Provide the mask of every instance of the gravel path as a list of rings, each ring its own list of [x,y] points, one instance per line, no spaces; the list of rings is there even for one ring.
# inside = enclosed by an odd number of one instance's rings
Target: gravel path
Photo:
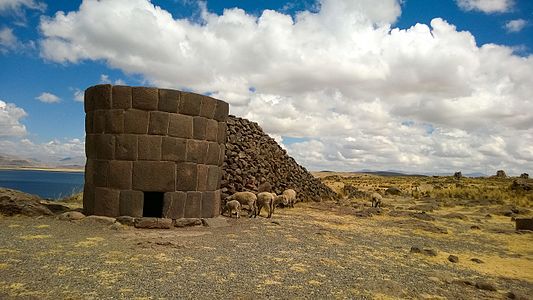
[[[222,299],[328,299],[332,298],[369,299],[404,298],[421,299],[503,299],[508,291],[521,295],[533,295],[533,275],[527,264],[517,267],[518,276],[500,276],[472,267],[468,256],[459,254],[460,262],[454,265],[446,260],[449,253],[479,253],[481,257],[497,250],[504,254],[502,259],[519,259],[531,263],[533,256],[531,252],[518,255],[497,244],[491,244],[490,236],[481,234],[476,238],[461,231],[465,224],[455,220],[437,221],[438,226],[448,225],[449,234],[430,234],[399,224],[407,219],[381,216],[370,218],[359,218],[330,211],[326,206],[300,204],[294,209],[278,209],[272,219],[227,219],[231,226],[218,228],[201,227],[167,230],[140,230],[126,227],[116,230],[104,225],[62,221],[52,218],[0,217],[0,298],[17,299]],[[439,254],[435,257],[409,253],[413,245],[435,249]],[[533,234],[509,234],[532,246]],[[497,291],[482,290],[470,284],[489,282]]]

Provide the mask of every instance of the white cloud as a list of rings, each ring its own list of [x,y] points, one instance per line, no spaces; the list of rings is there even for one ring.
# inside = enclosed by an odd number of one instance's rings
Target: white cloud
[[[7,103],[4,101],[0,100],[0,138],[13,137],[23,136],[27,134],[26,127],[21,123],[21,119],[27,116],[27,113],[21,108],[12,103]]]
[[[85,163],[84,142],[82,139],[65,139],[61,140],[57,139],[52,140],[42,143],[37,143],[26,138],[19,139],[15,139],[0,139],[0,155],[8,155],[21,158],[29,158],[36,161],[38,164],[46,166],[75,165],[82,165]]]
[[[84,102],[84,91],[83,91],[79,89],[75,89],[74,92],[73,97],[75,101],[80,102]]]
[[[26,18],[25,11],[29,9],[30,10],[36,10],[42,12],[46,10],[47,5],[43,2],[32,0],[0,0],[0,15],[5,15],[16,18],[15,24],[23,26],[26,26]]]
[[[12,29],[7,27],[3,27],[5,28],[0,29],[0,52],[4,53],[10,50],[12,50],[16,48],[19,43],[17,38],[13,33]]]
[[[502,13],[510,11],[514,5],[514,0],[455,0],[460,8],[467,11],[473,11],[471,10],[479,11],[490,14],[491,13]]]
[[[44,92],[39,95],[39,96],[34,99],[36,99],[44,103],[58,103],[62,100],[59,97],[53,94],[46,92]]]
[[[125,85],[125,81],[121,79],[118,79],[113,82],[109,77],[107,74],[101,74],[100,77],[100,83],[105,84],[109,84],[113,83],[115,85]]]
[[[527,21],[526,21],[522,19],[514,19],[516,20],[512,20],[506,23],[504,27],[507,31],[511,33],[520,31],[527,25]]]
[[[86,60],[100,60],[129,74],[141,74],[153,85],[207,93],[230,102],[232,113],[257,121],[269,133],[276,137],[306,137],[305,141],[285,146],[295,158],[309,168],[372,169],[397,169],[413,171],[477,171],[495,167],[518,173],[533,165],[533,157],[529,151],[516,151],[516,145],[526,149],[533,143],[533,100],[533,56],[521,57],[514,54],[512,48],[491,44],[478,46],[472,33],[457,30],[455,26],[439,18],[405,29],[392,28],[401,11],[398,0],[372,1],[322,0],[316,13],[304,11],[293,17],[268,9],[256,17],[238,9],[228,9],[220,16],[202,9],[200,24],[184,19],[174,19],[171,14],[145,0],[116,0],[112,1],[84,1],[77,12],[58,13],[52,18],[43,18],[39,27],[43,33],[41,55],[52,62],[75,63]],[[481,6],[482,1],[469,1],[489,11],[491,6]],[[506,1],[506,9],[510,9],[512,2]]]

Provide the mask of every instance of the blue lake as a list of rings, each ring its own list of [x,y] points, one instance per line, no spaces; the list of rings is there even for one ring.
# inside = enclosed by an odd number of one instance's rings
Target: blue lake
[[[71,194],[81,192],[83,191],[84,177],[84,172],[67,172],[26,170],[0,170],[0,187],[2,187],[19,190],[30,194],[34,194],[43,198],[56,199],[71,195]]]

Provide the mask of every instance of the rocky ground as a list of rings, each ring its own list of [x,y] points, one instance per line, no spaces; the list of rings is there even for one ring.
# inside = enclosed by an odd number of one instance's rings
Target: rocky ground
[[[294,209],[277,209],[272,219],[260,218],[223,219],[230,226],[176,228],[169,230],[150,230],[118,225],[106,225],[92,220],[64,221],[52,216],[33,217],[19,216],[0,216],[0,298],[15,299],[176,299],[235,298],[239,299],[274,298],[340,298],[373,299],[407,298],[416,299],[526,299],[533,294],[533,233],[516,233],[510,217],[495,215],[488,217],[486,211],[465,207],[456,207],[423,213],[413,207],[428,205],[427,201],[396,197],[385,197],[383,210],[375,210],[362,202],[358,208],[343,206],[333,202],[311,203],[298,203]]]

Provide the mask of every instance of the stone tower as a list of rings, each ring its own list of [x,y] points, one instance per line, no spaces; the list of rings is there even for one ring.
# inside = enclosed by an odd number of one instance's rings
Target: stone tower
[[[86,214],[109,216],[155,217],[176,219],[183,218],[210,218],[220,214],[220,186],[221,168],[225,155],[226,123],[229,107],[227,103],[207,96],[174,90],[143,87],[96,85],[85,90],[86,134],[86,155],[85,180],[83,206]]]

